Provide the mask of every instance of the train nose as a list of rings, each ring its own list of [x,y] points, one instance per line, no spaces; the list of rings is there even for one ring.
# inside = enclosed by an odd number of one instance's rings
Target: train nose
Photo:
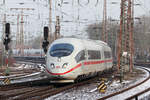
[[[49,63],[49,67],[48,65],[46,69],[48,73],[49,74],[55,76],[61,75],[65,74],[64,73],[68,68],[68,63],[66,62],[64,63]]]
[[[62,70],[67,68],[68,64],[67,61],[66,63],[62,63],[58,64],[50,63],[50,69],[55,69]]]

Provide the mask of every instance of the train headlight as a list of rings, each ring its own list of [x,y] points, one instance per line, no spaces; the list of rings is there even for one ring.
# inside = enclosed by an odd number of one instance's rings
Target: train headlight
[[[55,67],[54,63],[51,63],[50,66],[53,70]]]
[[[62,67],[63,68],[67,68],[68,64],[69,63],[64,63]]]

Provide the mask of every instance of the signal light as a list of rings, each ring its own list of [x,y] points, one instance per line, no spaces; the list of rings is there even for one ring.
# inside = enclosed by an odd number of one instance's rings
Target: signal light
[[[9,50],[9,46],[8,45],[11,41],[10,37],[9,39],[10,31],[10,25],[11,24],[7,23],[5,25],[5,37],[3,41],[3,43],[5,46],[5,50],[9,51],[7,50]]]
[[[44,27],[44,40],[42,44],[43,49],[45,54],[47,53],[47,48],[49,44],[49,41],[46,39],[48,39],[48,35],[49,31],[48,27]]]
[[[42,44],[43,49],[45,54],[47,53],[47,48],[49,44],[50,43],[46,40],[44,40]]]
[[[9,50],[9,48],[8,44],[10,43],[11,39],[6,37],[3,41],[3,43],[5,46],[5,50]]]
[[[7,38],[9,36],[10,32],[10,25],[11,24],[7,23],[5,25],[5,31]]]
[[[44,27],[44,39],[47,40],[49,31],[48,27]]]

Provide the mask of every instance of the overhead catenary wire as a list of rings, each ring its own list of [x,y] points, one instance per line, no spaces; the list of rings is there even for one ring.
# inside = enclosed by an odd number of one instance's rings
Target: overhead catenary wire
[[[142,10],[146,12],[144,13],[149,13],[149,8],[145,7],[147,6],[141,6],[144,5],[141,0],[136,0],[138,1],[134,1],[138,4],[138,2],[142,5],[138,6],[142,8],[140,9],[144,9]]]
[[[90,0],[86,0],[88,1],[84,4],[85,5],[81,4],[81,1],[84,1],[82,0],[78,0],[78,4],[83,7],[86,6],[90,3]]]
[[[80,6],[80,9],[82,9],[82,7],[89,7],[87,6],[91,5],[91,2],[93,2],[92,5],[98,6],[99,7],[101,1],[99,0],[82,0],[84,1],[80,0],[75,0],[74,1],[76,1],[76,3],[79,1],[79,4],[82,4],[78,6]],[[72,19],[75,20],[73,19],[77,20],[79,19],[76,19],[76,17],[73,17],[77,15],[72,15],[72,12],[71,14],[67,12],[63,11],[63,8],[61,11],[57,10],[57,12],[61,13],[63,16],[64,17],[68,16],[67,17],[69,16],[69,21],[67,22],[71,22],[70,20]],[[71,21],[73,22],[79,23],[90,24],[89,21],[90,23],[90,20],[91,19],[86,20],[88,21],[87,23],[85,18],[81,17],[80,17],[79,20],[80,21]],[[34,0],[37,5],[37,1],[39,1],[39,3],[40,5],[38,6],[43,5],[43,7],[49,7],[44,5],[46,3],[43,3],[48,1],[49,0]],[[54,0],[56,1],[60,1],[62,3],[68,1],[66,0]],[[29,3],[33,4],[30,2],[28,3],[24,3],[27,4],[31,4]],[[94,9],[92,13],[96,13],[98,12],[94,12]],[[97,15],[94,15],[99,17],[97,19],[101,16],[98,16],[98,13]],[[81,12],[80,11],[80,16],[81,16]],[[75,6],[73,7],[77,7],[76,6],[74,3]],[[140,1],[141,3],[141,0],[137,0]],[[35,19],[34,16],[33,18]],[[53,19],[54,21],[54,16]],[[95,21],[91,21],[92,22],[93,22]],[[30,0],[26,0],[28,1]],[[73,0],[71,0],[72,2]],[[61,21],[63,21],[62,19]]]

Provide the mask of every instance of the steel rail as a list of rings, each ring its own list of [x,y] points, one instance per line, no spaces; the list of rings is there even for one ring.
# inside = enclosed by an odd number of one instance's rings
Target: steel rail
[[[130,100],[136,98],[134,99],[138,100],[138,96],[139,96],[145,93],[150,91],[150,87],[146,89],[132,96],[127,98],[126,100]],[[150,70],[145,69],[149,72],[150,75]],[[150,76],[149,75],[149,77],[150,77]]]
[[[144,80],[142,82],[138,83],[135,85],[129,87],[120,91],[118,91],[114,93],[110,94],[99,99],[97,100],[104,100],[112,97],[120,94],[134,88],[144,83],[149,80],[150,80],[150,71],[144,68],[142,68],[148,71],[149,72],[149,76]],[[146,91],[146,90],[145,89],[145,91]],[[148,91],[148,90],[147,89],[147,91]],[[136,93],[136,95],[137,95],[137,94]]]
[[[138,100],[138,96],[139,96],[145,93],[150,91],[150,88],[147,89],[134,95],[126,99],[126,100],[130,100],[135,98],[135,100]]]
[[[24,82],[11,84],[7,85],[1,85],[0,87],[0,91],[6,91],[11,89],[15,89],[20,87],[29,86],[36,86],[44,84],[49,82],[48,79],[43,79],[41,80],[36,80]]]
[[[41,92],[38,94],[36,92],[36,95],[32,95],[32,96],[26,98],[26,99],[31,100],[42,100],[51,96],[62,92],[66,90],[70,90],[69,89],[81,86],[84,86],[82,85],[93,83],[95,81],[99,80],[99,76],[96,76],[98,77],[88,79],[77,83],[67,85],[62,87],[56,88],[54,88],[50,90]],[[101,76],[103,77],[106,76],[104,77],[108,76],[109,78],[111,73],[112,75],[112,71],[111,71],[106,74],[105,72],[103,76],[103,73]],[[108,74],[110,75],[107,75]]]
[[[25,84],[27,83],[20,83],[20,85],[18,84],[10,85],[6,86],[2,89],[0,90],[5,91],[4,96],[2,93],[0,96],[1,99],[5,99],[18,100],[22,100],[26,99],[31,100],[41,100],[51,96],[59,93],[72,88],[80,86],[87,84],[93,83],[95,81],[96,83],[99,79],[99,76],[96,76],[98,77],[87,79],[89,80],[85,80],[77,83],[64,85],[62,87],[62,84],[60,88],[60,85],[58,88],[55,84],[53,88],[46,88],[47,87],[49,87],[49,85],[54,85],[52,84],[46,85],[46,87],[44,87],[47,89],[44,89],[44,88],[39,86],[39,88],[37,88],[36,87],[34,84],[38,84],[38,82],[33,81],[33,83],[31,82],[32,84],[29,83]],[[23,85],[26,85],[28,86],[27,88],[29,88],[30,89],[26,89],[26,88],[26,87],[25,87],[21,88],[18,89],[20,90],[15,90],[15,87],[14,90],[10,90],[11,87],[13,89],[14,86],[18,87]],[[101,77],[108,76],[109,78],[112,74],[112,71],[110,71],[110,72],[106,74],[105,72],[104,75],[102,73]],[[16,91],[16,95],[15,92],[10,94],[9,93],[10,91]],[[32,88],[33,85],[33,88],[36,88],[37,89],[33,89]],[[45,85],[41,85],[44,86],[45,86]],[[24,90],[24,91],[20,91],[23,90]],[[27,85],[27,84],[29,84],[29,85]],[[26,90],[23,89],[25,88],[25,89]],[[8,88],[8,92],[7,90]],[[110,75],[107,75],[108,74]]]
[[[43,94],[38,97],[28,98],[28,100],[36,100],[34,99],[38,100],[42,100],[51,96],[62,92],[69,89],[80,86],[91,83],[92,82],[95,80],[97,80],[97,78],[95,78],[81,82],[69,85],[63,87],[57,88],[52,90],[46,91],[43,93],[41,93]]]

